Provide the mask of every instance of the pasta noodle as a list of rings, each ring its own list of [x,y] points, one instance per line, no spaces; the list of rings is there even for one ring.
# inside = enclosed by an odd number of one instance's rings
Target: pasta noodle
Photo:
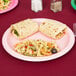
[[[0,10],[2,10],[7,9],[11,1],[9,0],[0,0]]]
[[[56,53],[60,50],[59,49],[55,42],[49,42],[41,40],[28,40],[15,44],[14,48],[16,52],[17,52],[23,55],[27,56],[31,56],[35,57],[40,56],[48,56]]]

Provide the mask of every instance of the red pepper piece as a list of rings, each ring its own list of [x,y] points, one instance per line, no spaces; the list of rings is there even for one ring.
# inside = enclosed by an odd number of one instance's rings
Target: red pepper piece
[[[27,49],[27,46],[24,47]]]
[[[34,46],[31,44],[29,44],[29,46]]]

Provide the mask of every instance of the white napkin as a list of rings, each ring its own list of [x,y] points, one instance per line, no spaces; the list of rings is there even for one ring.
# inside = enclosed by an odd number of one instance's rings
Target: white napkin
[[[42,6],[42,0],[32,0],[31,3],[32,3],[31,6],[32,11],[33,11],[37,12],[42,10],[43,9]]]

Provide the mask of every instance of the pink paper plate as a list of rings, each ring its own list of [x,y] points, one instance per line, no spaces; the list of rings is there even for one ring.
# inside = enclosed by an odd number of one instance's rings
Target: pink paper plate
[[[68,52],[70,51],[74,44],[75,40],[74,34],[73,33],[71,29],[67,26],[67,31],[64,37],[58,40],[55,40],[57,44],[60,49],[60,52],[56,54],[50,56],[40,57],[34,57],[24,56],[20,54],[19,54],[13,50],[14,43],[15,45],[17,42],[21,42],[23,40],[18,40],[13,36],[11,35],[9,27],[8,29],[7,29],[3,36],[2,41],[3,46],[6,51],[7,52],[14,57],[20,59],[20,60],[29,61],[37,62],[44,61],[52,60],[58,58],[62,56]],[[54,39],[52,39],[47,37],[39,32],[38,32],[33,35],[29,37],[24,39],[24,40],[31,39],[36,39],[34,40],[38,39],[41,39],[46,41],[50,41]],[[39,24],[45,20],[46,19],[40,18],[36,18],[38,19],[32,19],[35,21],[39,23]],[[64,24],[60,22],[55,20],[49,19],[55,22],[55,23]]]
[[[11,0],[11,2],[8,8],[4,10],[0,10],[0,14],[7,12],[15,8],[18,4],[18,0]]]

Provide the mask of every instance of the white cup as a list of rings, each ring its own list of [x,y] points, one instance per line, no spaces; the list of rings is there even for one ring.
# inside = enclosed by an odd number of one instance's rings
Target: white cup
[[[36,12],[41,11],[42,11],[43,7],[42,9],[42,0],[31,0],[31,7],[32,11]]]

